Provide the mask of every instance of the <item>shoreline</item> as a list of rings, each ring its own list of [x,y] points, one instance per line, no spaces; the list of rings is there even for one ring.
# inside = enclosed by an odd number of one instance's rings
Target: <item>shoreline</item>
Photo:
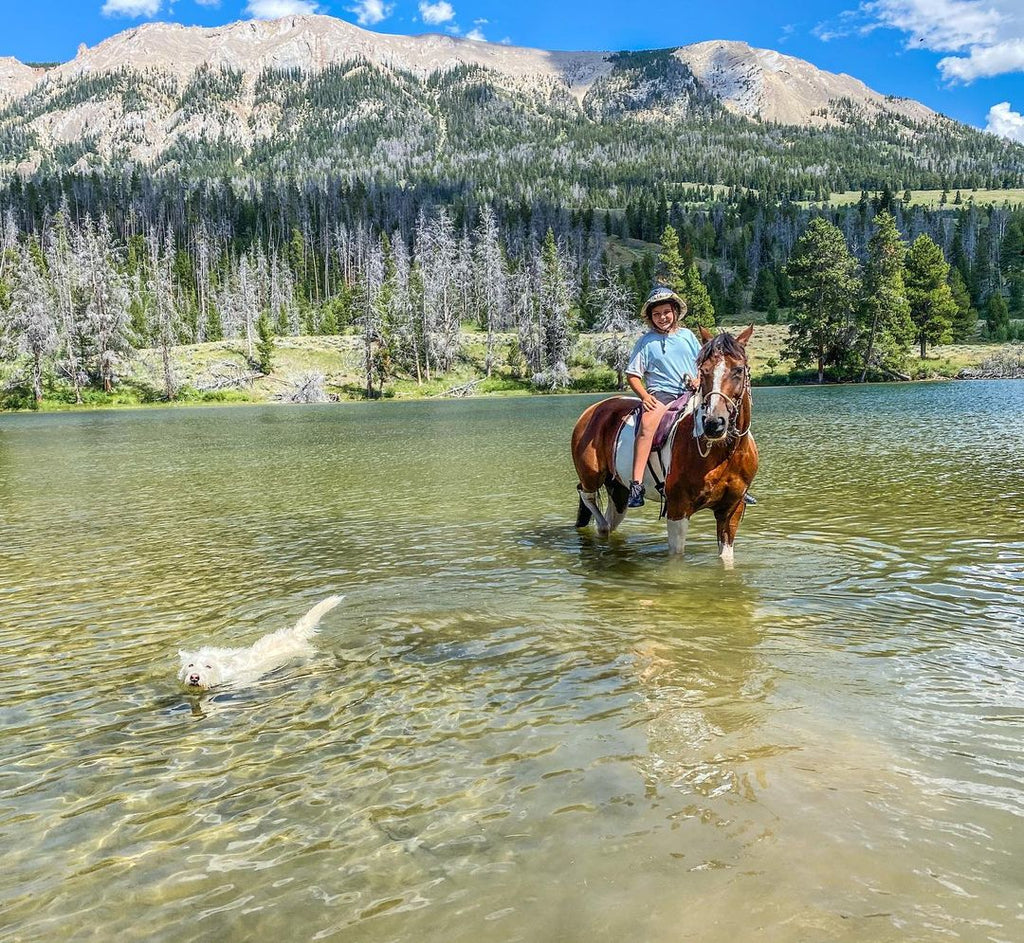
[[[469,396],[419,395],[394,395],[375,398],[343,397],[325,402],[305,403],[274,399],[203,400],[199,399],[128,403],[96,403],[70,404],[44,400],[41,408],[0,408],[0,416],[55,415],[74,413],[141,411],[159,410],[264,407],[327,407],[422,403],[426,402],[449,403],[509,398],[594,397],[607,397],[631,394],[624,390],[565,390],[555,391],[506,390],[480,393]],[[1024,376],[1002,377],[953,377],[935,376],[908,380],[875,380],[862,383],[853,381],[838,381],[799,383],[764,384],[752,383],[754,390],[804,390],[809,391],[842,387],[915,386],[919,384],[1024,381]]]
[[[383,395],[366,398],[361,338],[358,334],[288,336],[276,340],[270,371],[262,374],[248,358],[244,343],[234,339],[171,348],[172,375],[179,395],[170,401],[164,397],[163,354],[157,349],[141,349],[123,363],[113,391],[107,395],[92,388],[82,389],[84,403],[74,403],[70,388],[48,376],[44,380],[45,397],[38,407],[33,403],[27,359],[0,361],[0,413],[57,412],[208,406],[405,401],[563,395],[614,395],[629,391],[617,389],[616,373],[599,354],[604,335],[580,334],[569,360],[570,388],[553,391],[534,387],[523,364],[512,365],[505,355],[511,335],[499,335],[490,378],[485,373],[485,337],[477,332],[463,331],[460,353],[449,372],[420,381],[404,372],[386,379]],[[926,358],[908,357],[904,369],[909,379],[878,379],[870,382],[890,384],[978,379],[1020,379],[1024,374],[1024,347],[1018,344],[962,344],[933,347]],[[816,372],[797,370],[783,357],[788,325],[757,325],[748,349],[752,387],[822,388],[855,384],[855,380],[816,382]],[[724,328],[735,332],[736,324]]]

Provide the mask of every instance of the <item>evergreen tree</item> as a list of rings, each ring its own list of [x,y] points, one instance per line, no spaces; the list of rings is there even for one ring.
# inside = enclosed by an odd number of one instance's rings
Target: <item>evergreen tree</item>
[[[574,326],[570,308],[570,286],[552,229],[548,228],[541,252],[541,267],[539,293],[539,316],[543,340],[545,369],[534,377],[535,384],[554,389],[569,385],[568,362],[573,340]]]
[[[34,399],[37,406],[42,400],[42,382],[44,363],[57,349],[57,330],[53,315],[54,303],[49,286],[34,257],[39,254],[26,249],[22,255],[18,271],[18,279],[10,295],[7,316],[10,320],[12,333],[21,348],[30,355],[32,366],[32,382]]]
[[[864,279],[864,299],[861,308],[861,322],[865,337],[865,344],[862,362],[861,383],[865,380],[869,368],[878,367],[889,373],[895,373],[915,335],[905,288],[904,277],[906,248],[899,234],[894,217],[889,212],[881,212],[875,218],[876,230],[869,242]]]
[[[670,224],[664,228],[661,238],[661,250],[659,256],[661,267],[661,271],[659,276],[661,283],[670,288],[678,294],[684,295],[687,286],[686,277],[686,268],[680,246],[677,232]]]
[[[950,266],[949,281],[952,298],[956,307],[952,320],[951,331],[952,340],[957,343],[966,343],[973,339],[976,333],[979,316],[977,311],[972,305],[969,291],[963,276],[958,268]]]
[[[695,260],[691,260],[685,270],[683,288],[681,295],[687,302],[687,313],[684,321],[687,326],[694,329],[701,327],[711,330],[716,324],[715,310],[707,288],[701,278]]]
[[[777,308],[779,301],[774,272],[767,266],[763,266],[758,273],[751,300],[751,309],[759,311],[769,311],[773,306]]]
[[[597,329],[608,336],[598,344],[597,352],[602,361],[616,371],[617,389],[624,389],[624,372],[629,360],[636,334],[640,326],[636,318],[631,296],[627,288],[618,281],[613,279],[600,290],[600,312],[597,324]]]
[[[905,279],[906,294],[922,360],[926,354],[926,344],[948,343],[952,338],[952,323],[958,309],[947,280],[950,267],[943,255],[941,248],[926,234],[921,234],[914,242],[907,253]]]
[[[848,249],[841,230],[824,219],[815,218],[797,243],[786,270],[791,285],[794,310],[784,354],[801,367],[813,362],[816,366],[818,383],[823,383],[826,369],[832,367],[842,367],[849,361],[857,331],[853,316],[854,308],[859,289],[856,261]]]
[[[1006,301],[999,292],[993,292],[989,297],[986,307],[986,323],[987,333],[990,340],[1001,342],[1008,339],[1010,328],[1009,310]]]
[[[269,314],[265,309],[260,313],[256,326],[257,339],[255,348],[256,352],[256,360],[262,373],[267,376],[272,372],[275,344],[274,333]]]

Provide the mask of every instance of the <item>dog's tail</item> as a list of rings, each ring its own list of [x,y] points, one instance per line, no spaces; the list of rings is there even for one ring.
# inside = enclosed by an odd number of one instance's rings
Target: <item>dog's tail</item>
[[[293,631],[299,637],[307,639],[314,634],[322,617],[341,602],[344,596],[336,595],[327,598],[316,605],[305,614],[296,624]]]

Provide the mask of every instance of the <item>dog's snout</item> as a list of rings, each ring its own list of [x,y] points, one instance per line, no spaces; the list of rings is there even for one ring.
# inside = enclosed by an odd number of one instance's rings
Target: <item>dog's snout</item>
[[[189,674],[189,684],[195,685],[199,683],[200,679],[199,674]]]

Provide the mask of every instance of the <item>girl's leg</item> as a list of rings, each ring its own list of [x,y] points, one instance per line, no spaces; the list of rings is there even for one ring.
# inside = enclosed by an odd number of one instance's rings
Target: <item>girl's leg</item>
[[[659,423],[667,408],[665,404],[659,402],[655,408],[642,412],[640,419],[640,429],[635,444],[635,450],[633,466],[633,480],[643,482],[645,467],[651,451],[654,437]]]

